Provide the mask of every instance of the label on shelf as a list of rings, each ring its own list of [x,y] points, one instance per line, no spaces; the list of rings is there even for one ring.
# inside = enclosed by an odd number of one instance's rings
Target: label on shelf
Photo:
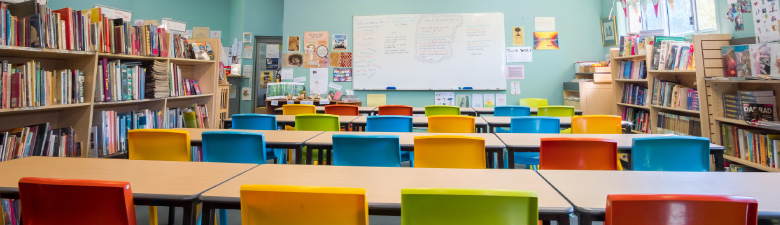
[[[37,110],[42,108],[40,107],[23,107],[18,109],[21,111],[30,110]]]
[[[69,51],[67,50],[57,50],[57,53],[69,53]]]
[[[272,100],[270,104],[273,106],[278,106],[278,101],[274,100]]]
[[[330,103],[330,101],[326,99],[323,99],[319,101],[320,105],[329,105]]]
[[[310,100],[306,100],[308,101],[300,101],[300,104],[310,105],[314,105],[314,102]]]
[[[295,104],[295,102],[293,101],[287,101],[287,104]]]
[[[7,45],[0,45],[0,49],[11,49],[11,47]]]

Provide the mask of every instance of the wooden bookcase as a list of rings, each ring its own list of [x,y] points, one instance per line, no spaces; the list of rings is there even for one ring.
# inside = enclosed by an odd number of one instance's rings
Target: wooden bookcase
[[[5,109],[0,109],[0,130],[5,130],[48,122],[52,129],[61,128],[72,126],[76,134],[75,142],[80,142],[82,147],[82,157],[98,157],[89,154],[90,134],[91,126],[98,126],[101,111],[113,110],[119,113],[147,109],[164,111],[169,108],[189,106],[193,104],[206,105],[209,112],[208,127],[216,128],[219,121],[215,104],[219,69],[217,60],[203,60],[153,57],[77,51],[42,49],[8,46],[0,46],[0,60],[7,60],[11,63],[20,63],[34,60],[40,62],[46,71],[62,69],[78,69],[84,72],[85,80],[84,103],[75,104]],[[128,101],[108,102],[94,102],[94,95],[96,86],[98,69],[98,62],[100,58],[119,59],[126,61],[161,61],[167,63],[174,63],[182,67],[183,77],[198,80],[202,95]],[[204,43],[209,42],[212,47],[213,55],[219,57],[222,45],[220,39],[191,39],[192,42]]]
[[[615,49],[610,51],[610,55],[613,84],[614,99],[616,103],[615,110],[616,115],[622,115],[623,109],[626,108],[633,108],[638,110],[642,110],[650,112],[653,111],[649,105],[650,97],[645,100],[646,105],[639,105],[623,103],[622,102],[624,91],[624,84],[635,84],[643,87],[647,87],[650,92],[651,80],[647,79],[625,79],[621,78],[620,69],[620,64],[625,61],[630,61],[639,62],[642,60],[646,60],[645,66],[649,69],[651,56],[649,55],[640,55],[620,57],[619,54],[619,50]],[[642,134],[643,133],[632,128],[630,131],[634,133]],[[652,125],[655,117],[650,116],[649,120]],[[649,53],[652,47],[648,45],[646,52]],[[652,134],[652,127],[647,131]]]

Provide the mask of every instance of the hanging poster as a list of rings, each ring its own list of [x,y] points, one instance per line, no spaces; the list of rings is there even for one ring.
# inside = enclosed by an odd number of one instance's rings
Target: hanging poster
[[[314,94],[319,95],[328,94],[328,85],[329,81],[328,80],[329,76],[327,68],[315,68],[310,70],[310,86],[306,94]]]
[[[266,58],[278,58],[280,57],[279,52],[280,54],[280,45],[278,44],[267,44],[266,49]]]
[[[300,37],[298,36],[288,36],[288,51],[292,51],[295,52],[300,51]]]
[[[217,30],[211,30],[209,34],[209,38],[221,38],[221,31]]]
[[[753,17],[754,20],[755,34],[758,39],[758,43],[764,43],[780,41],[780,33],[778,33],[778,18],[780,18],[780,10],[778,10],[778,1],[755,1]],[[750,7],[749,3],[746,7]],[[738,2],[737,4],[743,4]]]
[[[268,83],[271,83],[272,81],[271,77],[272,77],[273,72],[271,71],[262,71],[261,74],[262,80],[261,84],[261,88],[265,89],[266,88],[267,88]]]
[[[350,68],[334,68],[333,71],[333,81],[336,82],[352,82],[352,69]]]
[[[495,94],[484,94],[484,107],[492,107],[496,106],[495,103]]]
[[[303,64],[303,55],[300,53],[283,53],[282,56],[282,67],[285,68],[301,67]]]
[[[472,107],[477,108],[479,108],[484,107],[483,100],[483,95],[481,94],[472,94]]]
[[[532,62],[533,60],[533,56],[531,47],[508,47],[507,46],[506,51],[507,62]]]
[[[251,100],[251,87],[243,87],[242,89],[241,96],[241,100],[246,101],[247,101]]]
[[[454,106],[469,108],[467,107],[471,107],[471,104],[470,95],[466,94],[467,95],[456,95],[456,105]]]
[[[533,33],[534,37],[534,49],[539,50],[555,50],[559,49],[558,38],[558,32],[535,32]]]
[[[505,94],[496,94],[496,101],[495,106],[506,106],[507,102],[507,95]]]
[[[293,75],[294,73],[292,68],[283,68],[280,73],[281,75],[281,79],[284,80],[291,80],[293,79]]]
[[[307,68],[327,68],[329,64],[328,56],[329,50],[329,32],[325,31],[318,32],[304,32],[304,66]]]
[[[352,67],[352,52],[331,52],[329,58],[329,63],[330,67]]]
[[[455,96],[454,92],[435,92],[435,105],[454,105]]]
[[[334,34],[333,37],[333,50],[336,51],[343,51],[347,50],[347,35],[345,34]]]
[[[520,82],[510,82],[511,94],[514,95],[520,95],[521,93],[520,86]]]
[[[274,70],[279,68],[279,58],[266,58],[266,69],[270,70]]]
[[[555,17],[535,17],[535,31],[555,31]]]
[[[253,48],[253,46],[249,45],[242,47],[244,48],[242,54],[243,55],[242,58],[247,59],[252,59],[254,51]]]
[[[253,37],[251,32],[244,32],[243,35],[243,39],[242,39],[244,44],[248,44],[253,42],[250,41],[252,41],[252,37]]]
[[[513,27],[512,31],[513,35],[513,45],[516,46],[523,46],[524,44],[524,31],[523,27]]]

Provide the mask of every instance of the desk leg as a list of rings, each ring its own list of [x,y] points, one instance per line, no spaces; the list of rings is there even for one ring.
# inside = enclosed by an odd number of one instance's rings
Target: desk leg
[[[495,163],[493,159],[493,153],[491,152],[485,152],[486,156],[486,168],[490,169],[494,169],[495,167],[494,168]]]
[[[496,158],[498,161],[498,169],[504,169],[505,167],[504,160],[505,162],[503,155],[503,149],[500,149],[494,153],[496,154]]]
[[[515,158],[514,153],[514,149],[510,148],[507,148],[508,152],[507,157],[507,168],[510,169],[515,169],[515,162],[514,164]]]
[[[323,152],[326,150],[322,149],[318,149],[317,152],[318,158],[317,162],[318,160],[318,165],[324,165],[324,161]]]
[[[295,160],[294,164],[302,164],[302,160],[303,150],[302,152],[303,147],[301,146],[297,146],[295,149],[295,155],[294,153]]]
[[[176,207],[174,206],[169,206],[168,209],[168,224],[175,224],[175,215]]]
[[[332,148],[330,149],[325,149],[325,165],[332,165],[333,163],[332,152]]]
[[[214,225],[215,210],[214,209],[211,203],[205,202],[202,205],[202,224],[205,225]]]
[[[183,225],[196,225],[197,217],[197,205],[198,205],[197,201],[191,201],[193,202],[189,202],[183,203],[183,210],[184,208],[183,215]]]
[[[593,220],[592,216],[588,214],[584,214],[580,213],[579,215],[578,213],[579,219],[579,225],[591,225],[593,224]]]
[[[305,164],[308,165],[313,165],[313,159],[312,161],[313,155],[313,149],[309,147],[307,147],[306,152],[306,160]]]
[[[569,225],[571,224],[570,219],[570,214],[562,214],[558,216],[557,220],[557,224],[560,225]]]
[[[724,159],[723,155],[724,151],[718,151],[720,152],[715,152],[714,155],[715,171],[719,171],[721,172],[725,171],[724,165],[725,165]]]

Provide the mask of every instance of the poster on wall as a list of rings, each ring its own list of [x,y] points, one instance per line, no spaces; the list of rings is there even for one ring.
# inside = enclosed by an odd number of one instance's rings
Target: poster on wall
[[[483,94],[484,107],[494,107],[495,105],[495,94]]]
[[[523,46],[524,44],[524,31],[523,27],[513,27],[512,31],[513,35],[513,45],[516,46]]]
[[[467,94],[463,95],[456,95],[456,105],[454,106],[463,107],[461,108],[466,107],[466,108],[471,107],[471,102],[470,98],[471,96]]]
[[[304,42],[303,46],[304,50],[304,67],[309,68],[327,68],[329,64],[328,56],[329,50],[329,32],[325,31],[321,31],[317,32],[304,32]]]
[[[780,10],[778,10],[778,1],[755,1],[753,13],[755,32],[755,34],[758,39],[758,43],[764,43],[780,41],[780,33],[778,33],[778,18],[780,18]],[[748,7],[750,6],[748,3]]]
[[[352,69],[350,68],[334,68],[333,71],[333,81],[336,82],[352,82]]]
[[[298,36],[288,36],[288,51],[295,52],[300,51],[300,37]]]
[[[483,95],[481,94],[472,94],[472,107],[479,108],[484,107],[483,100]]]
[[[211,30],[209,34],[209,38],[221,38],[221,31],[217,30]]]
[[[244,32],[243,35],[243,42],[244,44],[248,44],[252,43],[252,33],[250,32]]]
[[[329,76],[327,68],[315,68],[310,70],[309,90],[307,91],[307,95],[312,94],[321,95],[328,94],[328,85],[329,81],[328,80]]]
[[[345,34],[334,34],[333,37],[333,50],[336,51],[343,51],[347,50],[347,35]]]
[[[330,67],[352,67],[352,52],[331,52],[329,57],[329,61]]]
[[[288,68],[301,67],[303,64],[303,55],[300,53],[283,53],[282,56],[282,67],[284,68]]]
[[[454,92],[435,92],[435,105],[455,105],[455,96]]]
[[[602,18],[601,20],[602,38],[602,42],[604,47],[615,46],[617,46],[617,38],[615,16],[610,16],[612,17]]]
[[[555,50],[559,49],[558,38],[558,32],[535,32],[533,33],[534,39],[534,49],[539,50]]]

